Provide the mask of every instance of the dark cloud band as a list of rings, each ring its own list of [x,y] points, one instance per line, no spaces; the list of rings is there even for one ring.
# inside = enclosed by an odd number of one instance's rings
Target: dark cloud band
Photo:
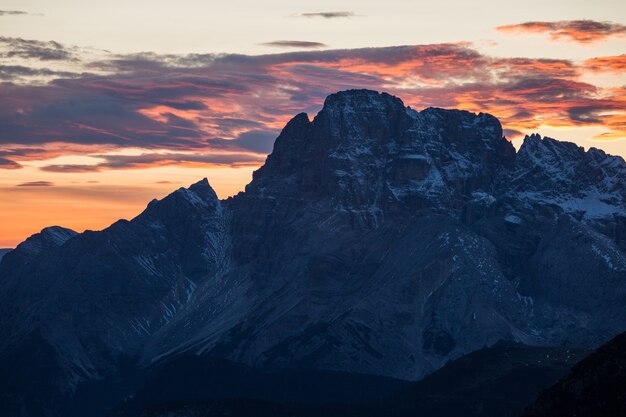
[[[0,10],[0,16],[11,16],[28,15],[29,13],[24,11],[14,10]]]
[[[343,18],[347,18],[354,17],[355,13],[351,11],[332,11],[330,12],[315,12],[303,13],[299,16],[310,18],[314,18],[318,17],[328,19]]]
[[[135,169],[142,169],[163,166],[177,165],[196,166],[227,166],[234,167],[251,166],[256,166],[263,162],[264,157],[257,155],[231,153],[221,154],[217,153],[205,154],[161,153],[147,153],[139,155],[93,155],[96,157],[105,159],[105,162],[92,165],[51,165],[40,168],[41,170],[51,172],[79,173],[82,172],[96,172],[106,170]]]
[[[323,43],[318,42],[306,41],[284,40],[273,41],[259,44],[261,45],[274,47],[287,48],[293,48],[310,49],[323,48],[328,46]]]
[[[54,183],[47,181],[32,181],[30,182],[26,182],[18,184],[17,186],[22,187],[47,187],[54,186]]]

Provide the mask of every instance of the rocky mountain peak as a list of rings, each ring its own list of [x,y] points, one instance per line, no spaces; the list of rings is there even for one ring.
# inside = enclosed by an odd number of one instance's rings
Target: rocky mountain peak
[[[199,181],[189,186],[189,190],[194,192],[197,194],[205,196],[208,198],[212,198],[216,195],[209,182],[206,177]]]
[[[18,246],[15,250],[33,256],[37,255],[46,249],[60,246],[72,237],[78,234],[78,233],[70,229],[57,226],[51,226],[43,229],[38,233],[31,236]]]
[[[207,205],[215,205],[219,200],[216,193],[209,183],[207,178],[205,178],[188,187],[188,188],[181,187],[176,193],[179,193],[192,204]]]
[[[571,142],[560,141],[549,137],[542,137],[538,132],[530,135],[526,135],[520,149],[520,156],[525,156],[532,153],[534,158],[543,157],[550,159],[554,162],[557,160],[561,160],[565,161],[579,158],[585,154],[584,149]]]
[[[338,92],[330,95],[325,99],[324,105],[322,111],[337,114],[363,113],[365,112],[386,114],[391,111],[404,112],[405,106],[400,98],[391,95],[387,93],[380,93],[376,91],[364,89],[353,89]]]
[[[386,93],[380,93],[370,90],[348,90],[329,95],[325,101],[324,106],[314,121],[324,138],[337,144],[366,145],[371,140],[381,143],[396,138],[413,123],[402,100]]]
[[[312,193],[322,198],[331,198],[343,207],[368,213],[365,217],[376,217],[387,209],[394,210],[419,201],[450,205],[456,205],[456,193],[467,194],[478,188],[488,188],[495,172],[514,162],[515,149],[502,135],[502,127],[497,118],[485,113],[476,114],[466,111],[429,108],[419,112],[405,106],[400,98],[370,90],[349,90],[330,95],[325,101],[323,108],[311,122],[306,114],[300,114],[290,121],[277,139],[274,148],[265,165],[255,172],[253,181],[247,188],[247,197],[280,195],[292,199]],[[449,194],[450,187],[455,188],[455,194]]]
[[[524,189],[523,199],[533,203],[557,205],[567,212],[579,213],[592,218],[608,216],[624,212],[623,205],[626,200],[626,190],[623,184],[626,183],[626,164],[621,157],[609,155],[595,148],[591,148],[587,151],[573,143],[562,141],[547,137],[541,137],[538,133],[526,136],[516,157],[515,166],[511,173],[509,186],[513,190]]]
[[[179,212],[187,207],[192,206],[196,209],[214,209],[220,206],[220,201],[206,177],[188,187],[189,188],[181,187],[164,198],[160,200],[152,200],[142,215],[143,216],[150,216],[154,214],[160,217],[164,215],[171,216],[176,216]]]
[[[432,108],[417,112],[390,95],[365,90],[352,90],[331,95],[313,120],[301,112],[285,126],[266,161],[242,194],[220,202],[206,179],[151,203],[141,215],[97,232],[87,232],[58,245],[69,232],[52,229],[22,245],[41,239],[55,246],[32,258],[17,258],[17,248],[0,261],[0,331],[19,355],[28,349],[26,335],[36,328],[46,329],[41,338],[59,353],[55,363],[80,382],[110,371],[115,377],[117,356],[138,357],[141,366],[188,353],[228,359],[270,369],[295,367],[372,373],[403,378],[420,378],[453,359],[502,339],[532,344],[593,346],[626,327],[626,254],[626,169],[623,159],[536,135],[528,136],[518,154],[503,136],[499,120],[490,114]],[[0,368],[4,347],[0,342]]]

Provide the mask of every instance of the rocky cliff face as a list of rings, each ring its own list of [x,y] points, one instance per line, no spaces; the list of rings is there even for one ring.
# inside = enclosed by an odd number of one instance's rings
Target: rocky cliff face
[[[117,357],[132,356],[144,366],[165,357],[187,352],[216,356],[270,369],[299,367],[351,371],[415,379],[431,372],[452,359],[502,339],[538,345],[580,344],[591,347],[626,329],[626,165],[621,158],[535,135],[526,138],[518,153],[503,136],[500,122],[491,115],[431,108],[418,112],[404,106],[400,99],[364,89],[331,94],[312,122],[306,114],[296,115],[277,138],[273,151],[242,194],[220,202],[205,180],[150,204],[144,213],[129,222],[123,220],[102,231],[50,239],[44,233],[29,240],[46,244],[22,244],[0,262],[0,329],[9,336],[0,347],[0,355],[19,350],[22,342],[36,330],[57,354],[71,384],[116,372]]]

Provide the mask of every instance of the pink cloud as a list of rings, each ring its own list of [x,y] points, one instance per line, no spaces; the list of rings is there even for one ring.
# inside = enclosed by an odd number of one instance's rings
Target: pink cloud
[[[570,20],[566,21],[555,21],[551,22],[539,21],[534,21],[516,24],[500,26],[496,29],[505,33],[534,34],[546,34],[554,41],[566,41],[584,44],[589,44],[605,40],[611,37],[621,37],[626,35],[626,26],[617,23],[607,22],[601,22],[590,20]]]

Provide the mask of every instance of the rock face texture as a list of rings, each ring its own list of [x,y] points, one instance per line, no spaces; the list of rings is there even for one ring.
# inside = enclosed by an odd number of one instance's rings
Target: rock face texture
[[[330,95],[314,120],[299,113],[284,128],[267,159],[244,192],[220,202],[206,180],[151,203],[143,213],[131,221],[119,221],[103,231],[79,234],[60,228],[45,229],[5,255],[0,264],[0,346],[0,363],[35,338],[50,348],[64,378],[59,383],[69,393],[81,382],[116,374],[120,357],[129,357],[142,366],[182,353],[214,356],[269,369],[296,368],[329,369],[417,379],[434,371],[448,361],[503,339],[533,345],[597,345],[626,329],[626,163],[621,158],[536,135],[526,137],[518,153],[503,136],[500,122],[492,115],[431,108],[418,112],[404,106],[399,98],[366,90],[352,90]]]

